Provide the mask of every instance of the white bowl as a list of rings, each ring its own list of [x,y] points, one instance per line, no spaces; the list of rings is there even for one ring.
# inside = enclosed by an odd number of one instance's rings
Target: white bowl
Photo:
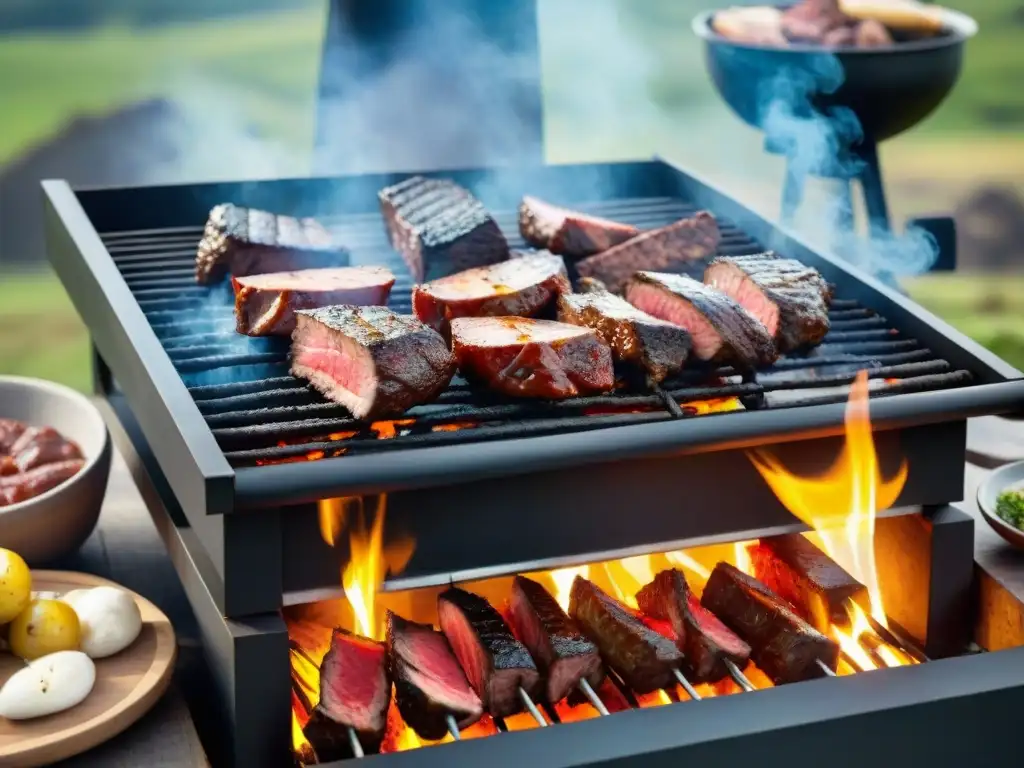
[[[12,376],[0,376],[0,417],[18,420],[32,426],[50,426],[81,447],[86,463],[82,470],[68,481],[38,496],[16,504],[0,507],[0,546],[17,552],[32,566],[47,563],[78,549],[94,530],[103,502],[111,464],[111,440],[102,416],[87,397],[64,386],[41,380]]]
[[[978,506],[983,516],[996,533],[1009,543],[1024,550],[1024,532],[1004,521],[996,513],[997,499],[1003,491],[1011,489],[1024,490],[1024,461],[1018,461],[1001,467],[989,474],[978,488],[977,497]]]

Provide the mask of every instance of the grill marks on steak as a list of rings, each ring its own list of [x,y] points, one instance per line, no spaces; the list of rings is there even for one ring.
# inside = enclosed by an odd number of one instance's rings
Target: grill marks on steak
[[[391,694],[391,685],[388,673],[386,648],[384,644],[358,636],[340,629],[334,629],[331,645],[320,666],[320,698],[304,731],[321,761],[330,761],[350,754],[346,728],[351,727],[357,732],[362,746],[368,751],[376,751],[384,735]]]
[[[447,732],[447,716],[452,715],[461,730],[476,722],[483,713],[483,704],[471,687],[445,636],[429,625],[408,621],[389,611],[387,615],[387,644],[391,675],[395,686],[395,701],[405,723],[423,739],[440,740]]]
[[[812,543],[798,533],[763,538],[749,549],[755,576],[766,586],[793,606],[801,616],[822,633],[827,633],[831,624],[846,625],[850,622],[844,605],[848,599],[863,605],[868,605],[867,589]]]
[[[459,318],[452,321],[451,330],[453,349],[460,369],[466,377],[483,383],[493,389],[509,396],[557,399],[608,392],[614,387],[614,372],[610,347],[592,329],[551,321],[509,317],[493,318]]]
[[[651,380],[659,382],[681,370],[689,354],[691,343],[689,334],[681,327],[654,317],[638,309],[620,297],[606,291],[594,291],[586,293],[563,295],[558,298],[558,317],[560,321],[583,327],[593,328],[611,348],[615,360],[633,365],[645,371]]]
[[[493,717],[507,717],[520,711],[523,707],[518,691],[521,686],[529,695],[534,693],[539,681],[539,674],[535,664],[525,646],[515,638],[501,616],[483,597],[452,587],[438,597],[438,614],[441,627],[470,683]]]
[[[709,212],[701,211],[691,218],[683,219],[665,227],[645,232],[630,240],[578,262],[576,268],[581,277],[595,278],[603,282],[610,291],[620,292],[636,271],[656,271],[672,270],[714,255],[721,237],[717,222]]]
[[[703,591],[702,604],[752,647],[753,661],[776,685],[824,676],[818,659],[835,671],[839,652],[838,645],[806,622],[781,598],[765,586],[728,563],[720,562],[715,568]]]
[[[406,262],[416,282],[431,280],[473,267],[484,266],[505,260],[509,255],[509,244],[497,224],[483,206],[469,191],[450,181],[415,176],[378,192],[378,196],[390,242]]]
[[[721,679],[729,674],[722,660],[727,658],[741,668],[746,665],[752,649],[700,603],[690,590],[683,573],[675,568],[658,573],[653,581],[641,589],[636,596],[639,608],[647,616],[670,622],[677,646],[683,653],[692,682],[709,682]]]
[[[782,353],[820,344],[828,333],[830,325],[828,310],[831,294],[830,287],[817,271],[791,259],[778,258],[773,252],[748,256],[716,258],[705,271],[704,282],[735,300],[764,325],[775,340],[777,348]]]
[[[412,295],[413,312],[420,320],[441,332],[447,333],[449,321],[458,317],[512,316],[535,317],[551,307],[556,297],[571,290],[563,258],[549,253],[542,252],[522,255],[487,267],[478,267],[416,286]]]
[[[691,335],[693,355],[701,360],[733,364],[740,368],[755,368],[773,363],[777,356],[773,340],[763,324],[730,297],[687,276],[652,272],[637,272],[626,288],[626,298],[634,306],[656,317],[683,327]]]
[[[447,387],[455,371],[455,360],[444,339],[436,332],[410,316],[399,315],[384,307],[335,306],[296,312],[297,324],[292,336],[292,375],[305,379],[328,398],[346,407],[358,419],[372,419],[399,415],[413,406],[429,402]]]
[[[252,336],[288,336],[295,329],[295,310],[313,309],[334,305],[386,305],[396,277],[387,268],[374,266],[315,269],[234,277],[236,329],[240,333]]]
[[[628,686],[640,694],[671,686],[674,680],[673,668],[682,661],[682,655],[671,640],[645,624],[634,611],[614,599],[590,581],[577,576],[572,585],[569,613],[577,622],[584,633],[596,644],[605,663],[619,674]]]
[[[298,219],[230,204],[221,204],[211,210],[198,248],[196,266],[196,281],[201,284],[216,282],[227,274],[238,277],[256,274],[319,267],[334,267],[348,265],[348,250],[335,242],[331,234],[318,222],[311,218]]]
[[[637,236],[641,231],[633,226],[568,210],[529,196],[524,196],[518,210],[518,217],[520,233],[526,242],[537,248],[549,250],[553,253],[578,258],[594,255]]]
[[[547,700],[552,703],[562,700],[583,678],[595,688],[604,680],[604,669],[596,646],[582,634],[576,622],[568,616],[543,586],[528,578],[517,576],[513,582],[510,603],[510,617],[517,636],[525,645],[545,675],[545,689]]]

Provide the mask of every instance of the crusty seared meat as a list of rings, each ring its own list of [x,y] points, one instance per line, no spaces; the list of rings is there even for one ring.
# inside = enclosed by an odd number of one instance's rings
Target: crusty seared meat
[[[553,253],[573,258],[581,258],[599,253],[634,237],[641,232],[634,226],[580,213],[556,206],[526,195],[519,206],[519,224],[520,232],[525,241],[537,248],[549,250]]]

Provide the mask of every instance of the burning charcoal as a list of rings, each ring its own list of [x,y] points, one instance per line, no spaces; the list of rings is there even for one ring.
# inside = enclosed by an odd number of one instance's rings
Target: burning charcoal
[[[196,262],[196,279],[201,284],[213,283],[228,274],[238,277],[256,274],[320,267],[347,266],[349,259],[348,251],[335,242],[330,233],[313,218],[299,219],[223,203],[212,209],[199,245]]]
[[[525,646],[515,638],[500,614],[482,597],[453,587],[438,596],[438,613],[441,627],[470,683],[482,700],[486,709],[493,717],[506,717],[523,710],[523,705],[519,692],[520,687],[529,695],[534,695],[539,682],[539,674],[535,664]]]
[[[10,454],[19,471],[24,472],[51,463],[83,459],[83,454],[77,445],[64,437],[55,429],[48,427],[30,427],[25,429],[10,448]]]
[[[558,322],[507,317],[496,318],[458,318],[451,322],[453,348],[461,371],[466,377],[483,383],[497,391],[510,396],[557,399],[608,392],[615,386],[611,350],[593,330]]]
[[[413,406],[431,401],[446,388],[455,372],[455,361],[443,338],[436,332],[412,317],[399,315],[384,307],[335,306],[311,310],[296,311],[297,325],[292,337],[292,375],[308,380],[328,398],[346,407],[356,418],[371,419],[399,415]]]
[[[395,687],[395,701],[404,722],[423,739],[440,740],[448,731],[447,716],[452,716],[460,730],[474,724],[483,713],[483,704],[472,689],[445,636],[428,625],[405,620],[389,611],[387,615],[387,643],[391,674]]]
[[[823,633],[827,633],[831,624],[847,625],[849,620],[845,608],[846,600],[851,599],[862,605],[868,605],[867,588],[855,580],[822,551],[799,533],[763,538],[749,550],[755,575],[759,581],[791,604],[810,624]]]
[[[364,750],[368,752],[377,751],[384,736],[391,693],[391,683],[388,675],[386,649],[384,644],[361,637],[340,629],[334,629],[331,645],[320,666],[320,698],[304,731],[321,762],[329,762],[351,756],[351,750],[347,729],[354,729]]]
[[[387,268],[372,266],[361,266],[305,270],[234,277],[236,331],[251,336],[289,336],[295,328],[295,310],[320,308],[332,305],[386,305],[395,277]]]
[[[684,219],[662,228],[645,232],[632,239],[598,254],[579,261],[575,266],[580,276],[600,279],[612,292],[620,292],[637,270],[672,270],[714,255],[721,237],[716,220],[710,213],[703,211],[690,218]]]
[[[689,334],[681,327],[656,318],[636,308],[623,299],[606,291],[559,296],[558,313],[559,321],[594,329],[611,348],[615,360],[633,365],[645,371],[652,381],[659,382],[681,370],[688,356],[691,344]]]
[[[565,613],[554,598],[539,583],[518,575],[513,582],[510,605],[512,623],[518,637],[522,640],[545,675],[547,700],[552,703],[562,700],[584,679],[596,689],[604,679],[604,671],[597,647],[582,634],[576,622]]]
[[[549,250],[553,253],[575,258],[580,258],[596,254],[628,240],[640,233],[636,227],[576,212],[556,206],[526,195],[519,206],[519,224],[520,232],[525,241],[535,247]]]
[[[753,256],[716,258],[705,271],[704,280],[706,284],[732,298],[764,325],[775,340],[778,351],[784,353],[821,343],[829,330],[828,303],[832,297],[830,287],[817,271],[791,259],[778,258],[772,252]]]
[[[671,640],[645,624],[636,612],[612,598],[590,581],[577,575],[571,590],[569,614],[576,620],[582,630],[597,646],[604,661],[619,674],[627,685],[638,693],[647,693],[674,685],[674,669],[682,662],[682,655]]]
[[[746,665],[752,649],[702,605],[689,588],[684,575],[680,570],[672,569],[661,572],[636,595],[639,608],[645,615],[670,622],[677,645],[684,655],[689,679],[693,682],[707,682],[719,680],[729,674],[722,660],[727,658],[741,668]]]
[[[728,563],[722,562],[715,567],[702,595],[702,604],[752,647],[753,661],[776,685],[819,677],[825,674],[819,665],[819,660],[834,671],[838,662],[839,649],[837,645],[798,616],[784,600],[759,582]]]
[[[379,192],[380,205],[391,244],[402,256],[416,281],[432,280],[474,267],[490,265],[508,258],[509,248],[505,237],[494,220],[470,192],[450,181],[415,176]]]
[[[412,297],[413,311],[421,321],[443,333],[449,332],[448,324],[453,318],[511,316],[534,317],[551,308],[557,296],[571,291],[564,263],[561,257],[546,253],[531,253],[486,267],[475,268],[414,287]]]
[[[773,340],[764,325],[728,296],[689,277],[667,273],[637,272],[626,288],[626,297],[631,304],[653,316],[681,326],[689,332],[693,343],[692,352],[698,359],[718,363],[729,363],[741,368],[763,367],[775,361],[777,354]]]

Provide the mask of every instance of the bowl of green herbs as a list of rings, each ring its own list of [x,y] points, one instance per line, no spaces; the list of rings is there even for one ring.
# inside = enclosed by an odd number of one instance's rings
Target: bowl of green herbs
[[[1004,539],[1015,546],[1024,549],[1024,460],[1003,466],[990,474],[978,489],[978,506],[989,525]]]

